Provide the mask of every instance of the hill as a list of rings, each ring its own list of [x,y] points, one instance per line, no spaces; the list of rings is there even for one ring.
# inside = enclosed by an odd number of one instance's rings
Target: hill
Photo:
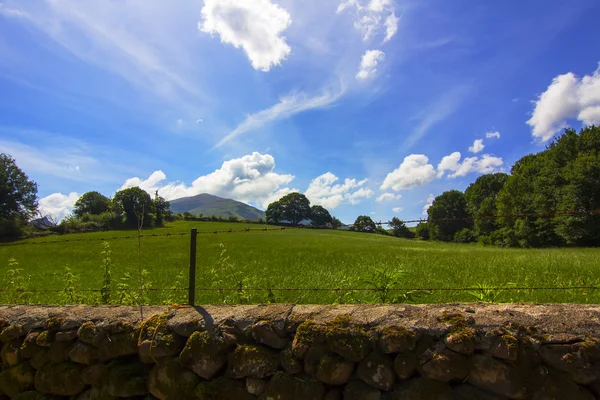
[[[178,213],[189,212],[196,215],[201,213],[205,216],[220,216],[226,218],[231,216],[235,216],[242,219],[253,220],[265,219],[265,212],[241,202],[204,193],[194,196],[181,198],[170,201],[170,208],[173,213]]]

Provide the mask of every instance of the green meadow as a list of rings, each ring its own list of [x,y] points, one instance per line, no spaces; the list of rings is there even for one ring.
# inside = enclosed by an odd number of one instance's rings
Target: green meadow
[[[522,287],[549,287],[594,286],[600,284],[600,248],[514,249],[410,240],[372,234],[329,230],[289,229],[262,231],[267,226],[232,223],[180,221],[156,229],[143,231],[138,244],[137,231],[116,231],[43,237],[0,246],[0,303],[22,302],[52,304],[81,302],[93,304],[101,302],[101,288],[110,303],[182,304],[188,300],[186,290],[146,290],[140,295],[136,289],[142,284],[147,289],[186,289],[188,284],[190,236],[173,234],[189,232],[192,227],[198,228],[196,304],[289,302],[294,303],[359,303],[404,302],[429,303],[467,301],[600,303],[600,289],[540,290],[518,289]],[[105,285],[107,265],[110,272],[109,286]],[[246,229],[254,231],[227,233],[223,231]],[[411,292],[415,288],[433,290]],[[476,290],[454,290],[471,287]],[[491,288],[518,288],[505,290]]]

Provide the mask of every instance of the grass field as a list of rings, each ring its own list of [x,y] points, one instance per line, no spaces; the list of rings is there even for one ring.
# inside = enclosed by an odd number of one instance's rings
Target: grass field
[[[393,301],[392,297],[405,292],[386,292],[384,287],[409,288],[450,288],[515,285],[529,287],[596,285],[600,283],[600,249],[582,248],[554,249],[513,249],[427,242],[344,231],[291,229],[240,233],[204,233],[219,230],[257,228],[262,226],[231,223],[195,222],[176,222],[165,227],[143,232],[145,235],[187,232],[193,227],[198,228],[197,288],[235,288],[239,281],[245,287],[278,288],[341,288],[345,290],[309,291],[198,291],[197,304],[236,302],[264,303],[268,301],[306,303],[370,302]],[[30,277],[24,286],[28,289],[62,289],[66,287],[85,289],[101,289],[103,277],[102,260],[103,238],[136,235],[138,231],[114,231],[46,237],[0,247],[0,278],[4,289],[17,287],[10,284],[9,259],[16,259],[22,277]],[[146,281],[153,288],[187,287],[190,236],[143,236],[141,240],[141,250],[138,262],[138,238],[110,240],[113,302],[120,300],[114,290],[127,272],[131,275],[130,288],[138,286],[140,265],[149,272]],[[559,302],[600,303],[600,290],[573,290],[517,290],[487,293],[486,298],[502,302]],[[421,303],[477,301],[473,293],[450,290],[422,293],[419,298],[401,297],[396,301],[412,301]],[[157,292],[148,293],[150,303],[186,303],[187,292]],[[67,297],[58,293],[36,292],[27,294],[27,301],[38,303],[69,302]],[[66,266],[79,278],[79,287],[74,283],[66,284],[63,276]],[[85,303],[98,302],[99,293],[86,293]],[[348,288],[373,288],[377,283],[381,290],[352,292]],[[10,292],[0,292],[0,302],[11,302]],[[185,278],[177,282],[177,274],[184,274]]]

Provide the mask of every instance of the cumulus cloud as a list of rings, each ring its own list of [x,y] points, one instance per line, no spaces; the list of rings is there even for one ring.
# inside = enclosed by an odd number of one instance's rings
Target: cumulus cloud
[[[567,126],[567,120],[574,118],[587,125],[600,124],[600,67],[591,76],[587,75],[580,79],[571,72],[555,77],[546,90],[540,95],[535,103],[535,107],[531,117],[526,123],[532,127],[532,135],[539,142],[546,142]]]
[[[399,20],[395,15],[395,9],[392,0],[343,0],[337,8],[337,12],[340,13],[347,9],[354,10],[356,14],[354,26],[363,36],[363,40],[367,41],[379,33],[385,33],[384,42],[388,41],[397,33]]]
[[[489,154],[484,154],[481,158],[477,157],[467,157],[460,163],[461,156],[460,152],[455,152],[450,155],[444,157],[438,165],[438,170],[437,177],[442,178],[446,171],[452,172],[447,176],[450,178],[454,178],[464,176],[470,173],[477,173],[486,174],[499,171],[503,164],[503,159]]]
[[[366,79],[372,77],[377,71],[377,65],[385,60],[385,53],[379,50],[369,50],[365,52],[362,58],[359,71],[356,75],[356,79]]]
[[[482,151],[483,150],[485,146],[483,143],[483,139],[476,139],[475,141],[474,139],[473,145],[469,147],[469,151],[473,153],[477,153]]]
[[[195,195],[202,193],[207,193],[257,205],[265,208],[272,201],[296,189],[290,189],[286,186],[294,179],[294,175],[274,173],[275,161],[271,155],[255,152],[249,155],[223,162],[222,167],[209,174],[198,177],[190,186],[180,182],[174,182],[164,183],[166,176],[162,171],[155,171],[148,179],[132,178],[127,180],[122,188],[138,186],[152,194],[158,189],[161,196],[168,200]]]
[[[39,202],[39,214],[42,216],[49,216],[58,221],[62,220],[67,215],[71,213],[74,207],[75,202],[79,199],[80,195],[76,192],[72,192],[67,195],[60,193],[55,193],[40,199]]]
[[[400,194],[386,193],[384,193],[382,194],[376,198],[376,202],[386,202],[393,201],[401,199],[402,195]]]
[[[429,159],[425,155],[419,154],[413,154],[406,157],[398,168],[388,174],[380,188],[382,190],[393,189],[391,190],[398,191],[404,189],[410,189],[415,187],[422,186],[432,181],[437,176],[434,167],[429,163]]]
[[[398,213],[404,210],[404,208],[400,207],[396,207],[391,210],[395,213]]]
[[[329,209],[334,209],[341,205],[344,201],[348,201],[349,203],[354,205],[359,203],[362,199],[371,197],[374,194],[372,190],[362,187],[367,181],[366,179],[359,181],[352,179],[346,178],[343,183],[336,183],[340,179],[330,171],[313,179],[309,185],[305,193],[306,197],[315,205],[320,205]]]
[[[496,132],[488,132],[485,134],[486,138],[490,139],[493,138],[499,139],[500,138],[500,134],[497,130]]]
[[[212,34],[218,34],[222,42],[230,44],[237,48],[242,47],[254,68],[258,70],[267,71],[274,65],[279,65],[292,51],[282,34],[292,23],[290,15],[286,10],[268,0],[241,1],[237,0],[205,0],[205,4],[201,11],[202,19],[198,24],[200,31]]]
[[[423,207],[422,215],[427,215],[428,209],[432,206],[434,199],[435,201],[435,197],[433,194],[429,194],[429,195],[426,200],[426,204]]]

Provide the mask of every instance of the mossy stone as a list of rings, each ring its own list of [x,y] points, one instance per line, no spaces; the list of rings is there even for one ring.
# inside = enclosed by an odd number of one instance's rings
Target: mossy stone
[[[202,382],[197,386],[194,392],[195,399],[200,400],[227,400],[231,399],[240,400],[253,400],[257,398],[247,391],[243,382],[242,381],[230,379],[225,377],[221,377],[216,379]]]
[[[87,321],[82,324],[79,328],[77,332],[78,337],[78,341],[92,345],[97,345],[98,335],[98,330],[95,324],[91,321]]]
[[[417,368],[417,363],[418,363],[416,355],[414,352],[407,352],[405,353],[401,353],[397,355],[394,361],[394,370],[397,376],[401,380],[406,380],[410,378],[414,375]]]
[[[195,374],[183,366],[178,359],[172,359],[159,364],[155,365],[150,373],[148,381],[148,388],[151,394],[161,400],[195,400],[194,392],[199,382],[200,378]]]
[[[27,361],[11,368],[3,369],[0,373],[0,393],[7,394],[10,398],[14,398],[17,394],[34,389],[34,381],[35,371]]]
[[[414,331],[402,326],[387,326],[381,332],[379,342],[379,346],[381,351],[386,354],[406,352],[414,349],[416,345],[418,336]]]
[[[395,376],[392,362],[386,355],[378,354],[370,354],[359,363],[357,370],[358,377],[371,386],[383,390],[389,390],[395,382]]]
[[[343,395],[344,400],[381,400],[381,391],[376,388],[371,386],[360,380],[352,380],[346,384],[344,388]]]
[[[4,328],[0,334],[0,341],[5,343],[18,338],[22,336],[25,336],[26,332],[24,328],[21,324],[12,324]]]
[[[78,342],[69,349],[68,354],[69,358],[74,362],[81,364],[87,365],[91,365],[97,362],[99,358],[99,353],[97,348],[81,342]]]
[[[43,393],[65,396],[72,396],[80,394],[84,391],[86,386],[82,381],[81,376],[84,366],[69,361],[58,364],[47,363],[36,372],[35,377],[35,386],[36,390]]]
[[[49,354],[49,349],[47,348],[40,348],[40,350],[31,358],[30,362],[33,368],[38,369],[39,369],[44,366],[44,365],[50,361]]]
[[[15,400],[61,400],[62,398],[58,396],[43,394],[39,392],[35,391],[29,391],[19,394],[12,399]]]
[[[202,332],[194,332],[188,339],[179,357],[183,365],[191,369],[202,378],[207,379],[212,379],[224,367],[227,362],[227,356],[226,352],[229,348],[229,346],[222,337],[204,331]]]
[[[161,315],[155,315],[151,317],[142,324],[138,339],[138,348],[140,356],[149,358],[158,361],[165,358],[177,355],[181,352],[185,342],[183,338],[169,331],[167,324],[168,317],[165,313]]]
[[[392,391],[387,394],[387,400],[457,400],[449,384],[425,378],[414,378],[399,385]]]
[[[54,341],[55,337],[55,333],[47,330],[44,331],[43,331],[37,336],[36,340],[36,344],[43,347],[50,347],[50,346]]]
[[[262,378],[273,375],[277,371],[279,364],[279,358],[277,353],[264,347],[252,345],[238,345],[235,350],[230,356],[230,364],[232,377],[239,378],[249,377]]]
[[[98,341],[98,353],[100,361],[105,361],[125,356],[138,355],[137,336],[134,330],[129,332],[123,332],[119,333],[102,335]]]
[[[325,391],[324,385],[313,377],[308,375],[301,375],[295,376],[282,372],[278,372],[272,378],[265,392],[259,398],[259,400],[310,400],[320,400],[324,397]]]
[[[102,392],[115,397],[127,397],[142,396],[148,394],[147,383],[150,370],[149,366],[138,362],[126,361],[121,362],[114,361],[102,369],[98,382],[98,386]]]
[[[25,338],[21,346],[21,355],[25,358],[31,358],[42,348],[36,342],[38,335],[39,337],[39,332],[30,332]]]
[[[50,361],[56,364],[69,360],[69,351],[73,344],[66,342],[61,342],[55,341],[50,345],[48,356],[49,354]]]
[[[290,374],[296,374],[301,373],[303,369],[302,362],[294,356],[294,355],[290,345],[289,347],[279,353],[279,359],[280,363],[284,370]]]
[[[14,339],[11,341],[3,344],[0,353],[3,368],[7,368],[15,366],[22,362],[23,358],[24,358],[21,353],[22,340],[18,339]]]
[[[315,375],[318,380],[329,385],[343,385],[349,380],[354,370],[354,363],[351,362],[336,354],[328,354],[323,356],[319,364]]]
[[[98,386],[101,374],[103,370],[108,364],[98,363],[100,364],[94,364],[87,367],[82,371],[81,378],[83,382],[87,385]]]

